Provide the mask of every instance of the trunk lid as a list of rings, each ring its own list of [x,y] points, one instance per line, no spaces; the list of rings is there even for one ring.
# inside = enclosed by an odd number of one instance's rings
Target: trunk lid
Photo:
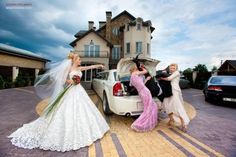
[[[132,64],[134,64],[134,61],[132,60],[136,59],[131,57],[129,58],[124,58],[120,59],[120,60],[117,65],[117,75],[118,79],[125,77],[130,76],[130,74],[129,70]],[[137,60],[140,62],[138,63],[144,64],[147,69],[149,72],[151,76],[155,76],[156,74],[156,68],[157,64],[161,61],[158,61],[158,60],[146,57],[139,57]]]

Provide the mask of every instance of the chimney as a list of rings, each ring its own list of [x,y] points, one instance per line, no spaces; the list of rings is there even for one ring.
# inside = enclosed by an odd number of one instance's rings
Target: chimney
[[[99,21],[99,28],[103,27],[106,23],[106,21]]]
[[[88,21],[88,30],[89,30],[93,29],[94,25],[94,21]]]
[[[111,20],[112,14],[112,12],[110,11],[106,11],[106,20],[107,22]]]
[[[106,39],[109,41],[111,41],[111,22],[112,12],[110,11],[106,11]]]

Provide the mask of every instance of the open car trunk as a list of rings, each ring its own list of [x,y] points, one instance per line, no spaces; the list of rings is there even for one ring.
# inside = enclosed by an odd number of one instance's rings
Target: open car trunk
[[[138,93],[134,86],[130,86],[130,72],[129,70],[134,63],[135,65],[134,58],[123,58],[118,62],[117,67],[117,81],[118,79],[121,83],[123,87],[123,91],[124,95],[138,95]],[[159,62],[158,60],[153,59],[145,57],[141,57],[137,59],[135,59],[136,63],[137,61],[141,64],[144,64],[146,68],[151,76],[155,76],[156,74],[156,67]]]

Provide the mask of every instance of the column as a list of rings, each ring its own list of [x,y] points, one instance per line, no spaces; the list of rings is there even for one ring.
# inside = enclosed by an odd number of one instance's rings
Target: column
[[[40,69],[35,69],[35,78],[38,76],[39,70]]]
[[[19,67],[12,67],[12,81],[14,82],[15,81],[17,76],[18,76],[19,72]]]

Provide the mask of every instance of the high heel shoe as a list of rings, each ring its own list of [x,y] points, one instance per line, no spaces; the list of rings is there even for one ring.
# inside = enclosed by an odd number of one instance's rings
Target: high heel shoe
[[[186,133],[187,131],[187,126],[185,125],[183,125],[181,129],[182,131]]]

